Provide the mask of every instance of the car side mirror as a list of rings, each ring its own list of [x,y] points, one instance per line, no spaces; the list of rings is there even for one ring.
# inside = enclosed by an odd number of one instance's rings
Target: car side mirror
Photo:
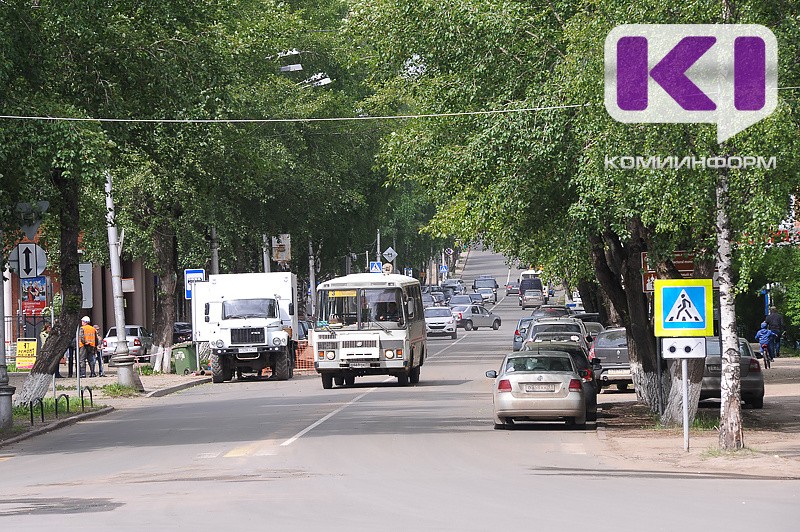
[[[486,377],[491,378],[496,378],[497,376],[497,372],[494,370],[490,370],[485,373]]]

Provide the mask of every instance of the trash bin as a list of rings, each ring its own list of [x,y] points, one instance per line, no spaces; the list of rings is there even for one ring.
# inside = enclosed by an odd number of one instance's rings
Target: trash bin
[[[178,374],[188,375],[189,373],[197,371],[197,362],[195,346],[192,342],[184,342],[182,343],[174,344],[172,347],[172,357],[174,362],[175,372]]]

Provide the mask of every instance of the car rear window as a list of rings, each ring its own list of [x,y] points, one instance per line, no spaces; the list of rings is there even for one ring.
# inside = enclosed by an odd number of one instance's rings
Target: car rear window
[[[596,347],[627,347],[627,342],[626,331],[623,329],[619,330],[605,331],[597,335],[596,343]]]
[[[719,356],[721,351],[720,350],[720,345],[719,338],[706,338],[706,356]],[[750,356],[750,351],[749,351],[745,341],[740,340],[739,344],[740,356]]]
[[[573,371],[573,367],[569,356],[565,354],[564,356],[549,356],[545,357],[537,356],[531,356],[515,357],[508,359],[505,370],[507,373],[514,372],[566,372]]]
[[[532,312],[532,317],[540,318],[545,317],[556,317],[569,316],[569,309],[565,308],[551,307],[547,307],[545,308],[540,308]]]
[[[453,316],[448,308],[441,308],[429,308],[424,310],[424,315],[431,318],[436,317],[448,317]]]
[[[581,330],[579,325],[571,323],[548,323],[546,324],[536,324],[533,326],[532,335],[544,332],[563,332],[576,333],[580,334]]]
[[[487,278],[482,279],[478,279],[474,281],[474,285],[476,289],[481,288],[489,288],[494,289],[497,283],[496,283],[495,279]]]

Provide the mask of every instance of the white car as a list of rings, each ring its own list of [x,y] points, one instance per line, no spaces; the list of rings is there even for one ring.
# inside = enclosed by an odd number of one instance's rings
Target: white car
[[[453,339],[457,339],[457,322],[451,311],[448,307],[429,307],[424,309],[424,314],[426,326],[426,336],[442,335],[446,335]]]
[[[128,346],[129,355],[133,356],[140,360],[149,360],[149,352],[152,348],[153,340],[152,334],[142,326],[138,325],[126,325],[126,338]],[[102,341],[101,353],[104,361],[108,361],[115,353],[117,341],[117,334],[116,327],[111,327]]]

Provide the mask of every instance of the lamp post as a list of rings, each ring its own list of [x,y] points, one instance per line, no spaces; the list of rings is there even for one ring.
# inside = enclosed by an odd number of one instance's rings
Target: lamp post
[[[0,429],[8,429],[12,427],[13,421],[13,410],[12,397],[15,391],[15,387],[9,385],[9,377],[7,371],[6,359],[5,320],[4,302],[5,290],[5,276],[6,266],[2,256],[0,256]],[[0,241],[2,241],[2,231],[0,231]]]

